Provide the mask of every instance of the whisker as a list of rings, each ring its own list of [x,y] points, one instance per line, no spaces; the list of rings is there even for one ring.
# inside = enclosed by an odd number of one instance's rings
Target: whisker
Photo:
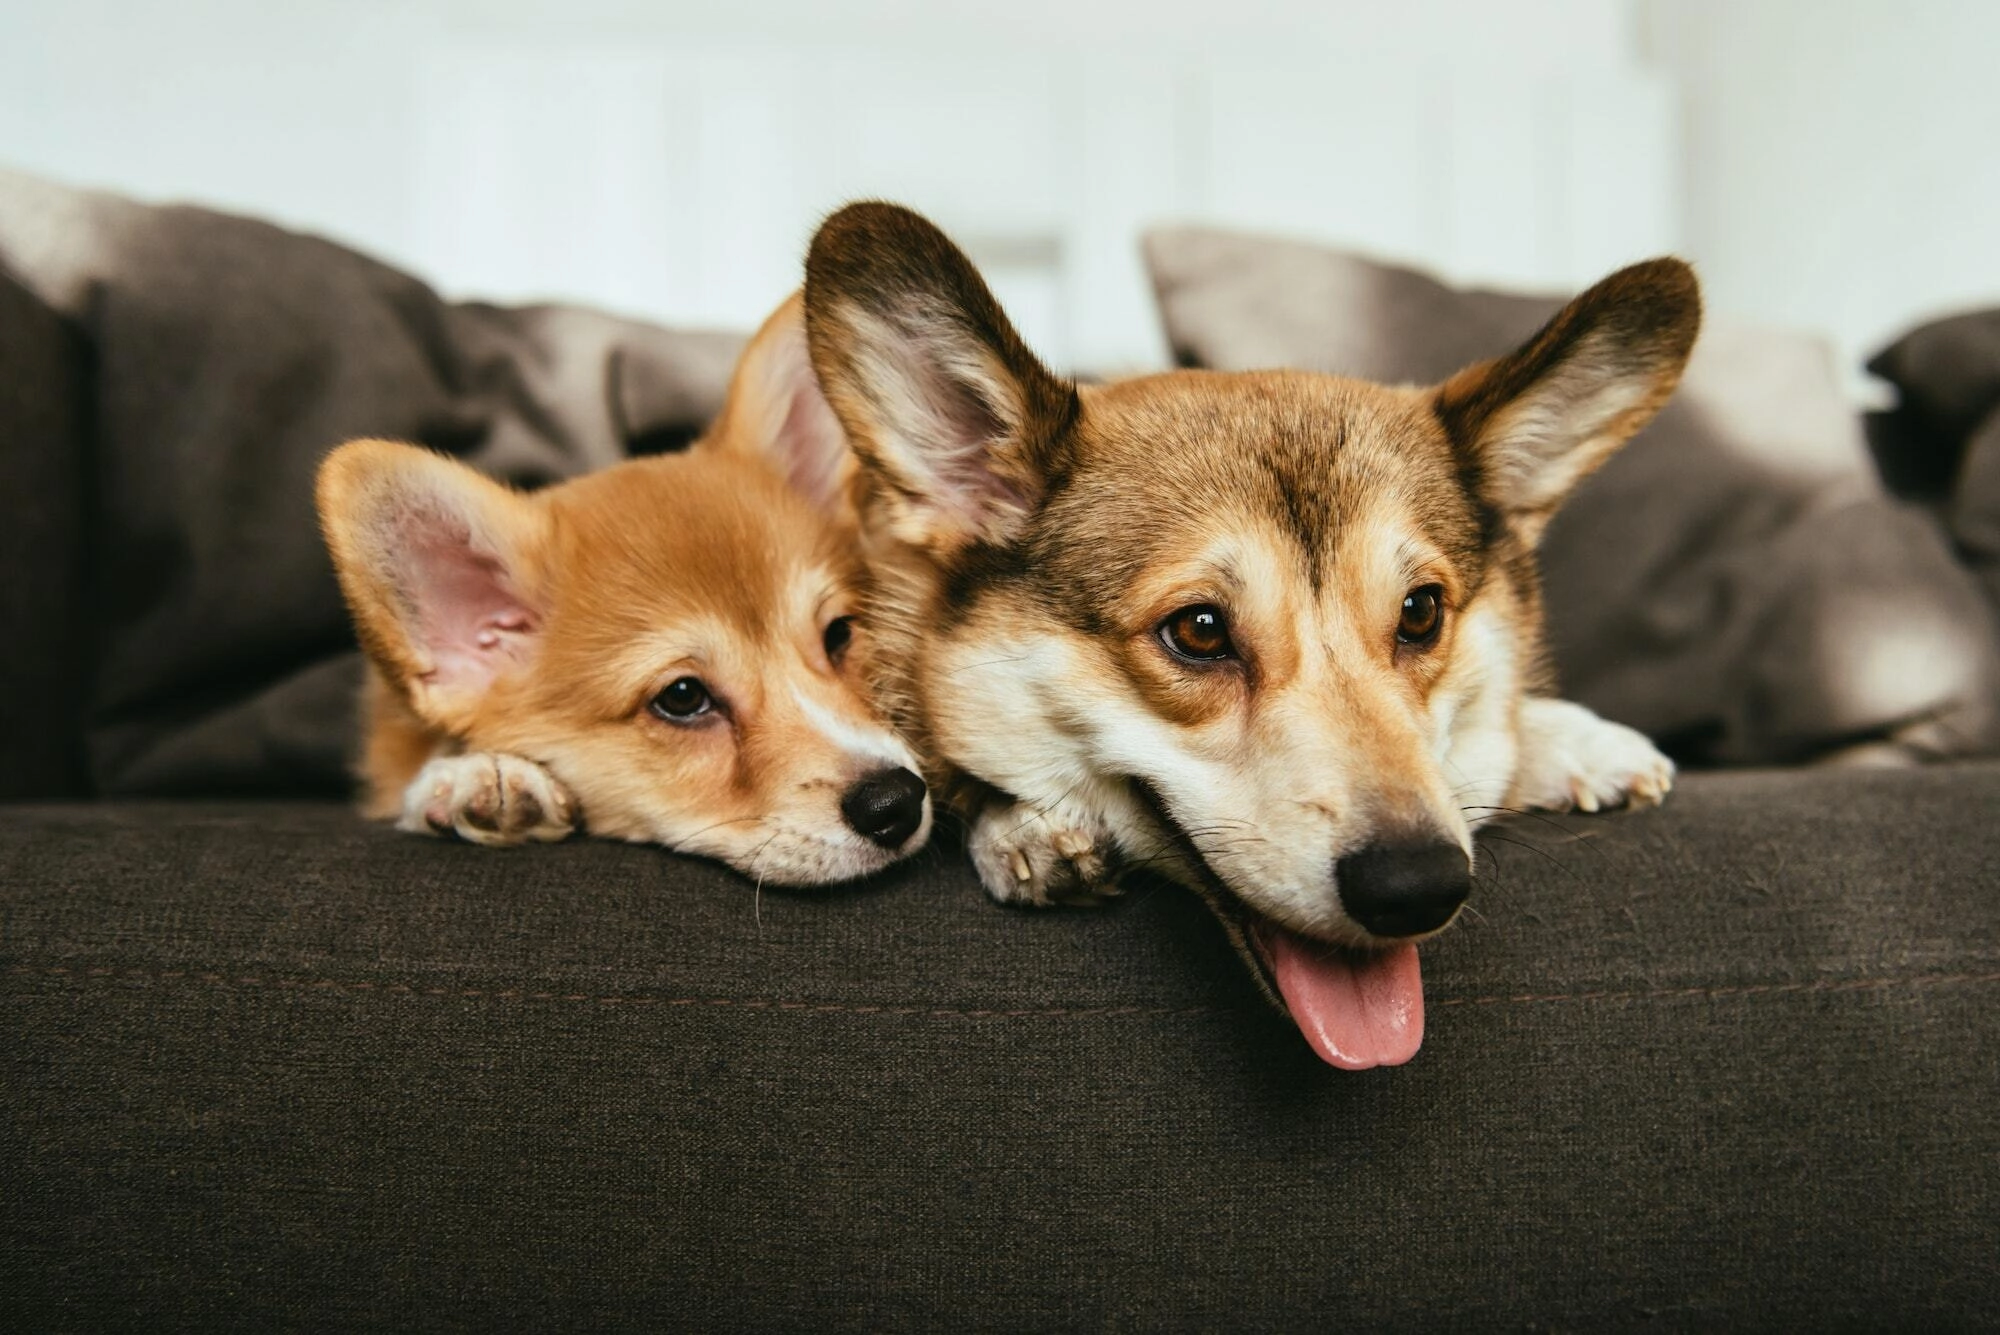
[[[1017,804],[1027,810],[1029,814],[1004,836],[1010,839],[1033,824],[1036,820],[1046,818],[1046,809],[1038,804],[1018,800]],[[1063,791],[1048,807],[1053,807],[1065,803],[1082,787],[1085,780],[1080,780]]]
[[[1179,857],[1178,853],[1171,851],[1165,851],[1144,858],[1121,863],[1114,874],[1114,878],[1121,881],[1129,874],[1143,871],[1155,865],[1175,860]],[[1160,885],[1174,883],[1168,878],[1154,878],[1156,885],[1139,899],[1132,901],[1134,903],[1143,903],[1157,893]]]
[[[763,816],[745,816],[747,817],[732,818],[712,823],[682,837],[669,847],[676,852],[683,851],[685,845],[693,840],[710,831],[728,825],[740,823],[755,823],[762,820]]]
[[[1462,806],[1461,812],[1486,811],[1526,817],[1539,821],[1561,834],[1572,842],[1590,847],[1593,852],[1598,851],[1590,842],[1584,833],[1569,828],[1548,814],[1530,809],[1502,806]]]
[[[1477,849],[1472,869],[1472,876],[1476,885],[1491,886],[1494,892],[1506,893],[1508,887],[1502,874],[1504,868],[1496,848],[1481,847]]]
[[[945,674],[948,677],[955,676],[965,671],[974,670],[1011,663],[1027,661],[1030,655],[1018,655],[962,665]]]
[[[761,890],[766,875],[761,867],[761,861],[764,853],[778,836],[778,832],[774,831],[757,847],[750,859],[751,867],[756,873],[753,895],[753,920],[761,932]]]
[[[1531,843],[1506,838],[1497,834],[1482,831],[1482,839],[1490,839],[1496,842],[1523,848],[1543,858],[1580,883],[1584,879],[1549,852]]]
[[[1269,843],[1269,838],[1255,831],[1239,831],[1232,828],[1223,830],[1210,830],[1196,828],[1185,831],[1192,838],[1218,844]]]

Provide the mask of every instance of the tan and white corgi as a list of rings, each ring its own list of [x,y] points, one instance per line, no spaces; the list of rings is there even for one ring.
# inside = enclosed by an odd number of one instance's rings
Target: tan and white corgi
[[[745,351],[718,422],[686,453],[625,462],[527,495],[509,489],[450,459],[412,446],[364,439],[340,447],[322,464],[317,491],[323,529],[371,668],[362,770],[365,810],[414,831],[451,832],[483,845],[563,838],[575,828],[712,857],[772,883],[829,883],[873,872],[922,845],[931,829],[930,801],[912,753],[870,706],[861,665],[868,648],[855,623],[865,574],[845,482],[851,466],[842,433],[814,384],[796,295],[771,318]]]
[[[1654,415],[1675,387],[1700,325],[1698,286],[1686,264],[1666,258],[1624,269],[1582,294],[1518,350],[1428,387],[1394,387],[1290,370],[1231,374],[1184,370],[1083,387],[1052,376],[1021,341],[968,260],[935,226],[897,206],[858,203],[828,219],[810,247],[805,295],[813,364],[862,464],[858,490],[879,593],[871,612],[890,710],[967,816],[978,875],[995,898],[1029,905],[1110,892],[1121,867],[1163,868],[1204,894],[1257,977],[1326,1061],[1352,1069],[1407,1061],[1422,1040],[1423,1010],[1416,942],[1450,923],[1472,887],[1475,828],[1507,808],[1583,808],[1660,800],[1673,767],[1642,735],[1549,695],[1534,551],[1548,519],[1575,485]]]

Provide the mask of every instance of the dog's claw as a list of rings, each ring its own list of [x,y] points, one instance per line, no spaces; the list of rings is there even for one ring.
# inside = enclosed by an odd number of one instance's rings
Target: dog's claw
[[[1109,876],[1108,862],[1099,849],[1110,847],[1109,832],[1093,833],[1084,827],[1081,817],[1069,812],[1050,814],[1022,802],[991,805],[975,819],[969,843],[974,864],[989,894],[999,902],[1037,906],[1058,905],[1073,906],[1096,905],[1120,892]]]
[[[1631,787],[1630,804],[1634,806],[1655,806],[1661,804],[1672,787],[1672,773],[1656,773],[1643,776]]]
[[[399,828],[413,832],[452,835],[487,846],[510,846],[529,841],[555,841],[566,837],[578,827],[577,808],[572,795],[548,770],[532,761],[501,753],[475,753],[432,759],[407,788]]]
[[[1634,807],[1659,804],[1673,785],[1674,765],[1645,736],[1628,727],[1604,719],[1574,702],[1537,698],[1522,702],[1520,721],[1521,748],[1510,804],[1538,809],[1594,813],[1623,804]]]

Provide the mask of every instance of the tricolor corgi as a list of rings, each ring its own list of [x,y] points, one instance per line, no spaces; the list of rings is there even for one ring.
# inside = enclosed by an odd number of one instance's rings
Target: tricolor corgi
[[[1674,768],[1644,736],[1551,695],[1534,554],[1548,520],[1572,489],[1653,416],[1675,388],[1700,325],[1698,285],[1685,263],[1662,258],[1621,270],[1580,295],[1519,349],[1430,386],[1391,386],[1286,370],[1236,374],[1183,370],[1082,387],[1051,374],[1021,340],[966,257],[933,225],[901,207],[850,205],[823,224],[809,251],[805,297],[812,362],[861,464],[857,493],[878,591],[871,608],[884,701],[969,823],[971,852],[983,885],[1001,901],[1036,905],[1112,892],[1121,867],[1163,868],[1204,895],[1260,982],[1326,1062],[1353,1069],[1408,1061],[1422,1040],[1423,1006],[1416,944],[1452,921],[1473,886],[1475,829],[1507,808],[1588,809],[1660,800]]]

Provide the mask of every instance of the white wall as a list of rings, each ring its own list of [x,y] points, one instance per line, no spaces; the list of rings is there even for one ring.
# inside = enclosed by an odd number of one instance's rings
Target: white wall
[[[1677,84],[1682,97],[1682,235],[1703,273],[1713,305],[1773,323],[1828,330],[1856,363],[1911,323],[1945,309],[2000,302],[2000,6],[1987,0],[1646,0],[1644,46]]]
[[[854,195],[890,195],[924,208],[968,243],[1033,341],[1057,361],[1100,368],[1156,361],[1163,355],[1133,240],[1147,221],[1203,219],[1327,239],[1486,281],[1565,287],[1677,241],[1672,89],[1637,65],[1629,0],[1414,0],[1394,6],[1354,0],[1019,0],[1005,7],[962,0],[771,0],[733,5],[607,0],[0,0],[0,162],[151,197],[202,200],[322,231],[414,268],[456,294],[583,299],[667,320],[748,326],[797,281],[799,254],[818,216]]]
[[[1145,220],[1202,218],[1321,238],[1423,262],[1458,277],[1565,287],[1646,251],[1679,245],[1701,263],[1714,309],[1762,322],[1825,329],[1854,361],[1911,322],[1940,309],[2000,301],[1999,6],[1984,0],[1419,0],[1393,6],[1350,0],[1135,0],[768,0],[730,5],[630,0],[0,0],[0,162],[150,197],[203,200],[323,231],[417,269],[455,293],[579,298],[669,320],[746,325],[790,283],[812,221],[845,196],[876,192],[905,197],[968,237],[1033,336],[1059,358],[1103,367],[1161,356],[1130,234]]]

